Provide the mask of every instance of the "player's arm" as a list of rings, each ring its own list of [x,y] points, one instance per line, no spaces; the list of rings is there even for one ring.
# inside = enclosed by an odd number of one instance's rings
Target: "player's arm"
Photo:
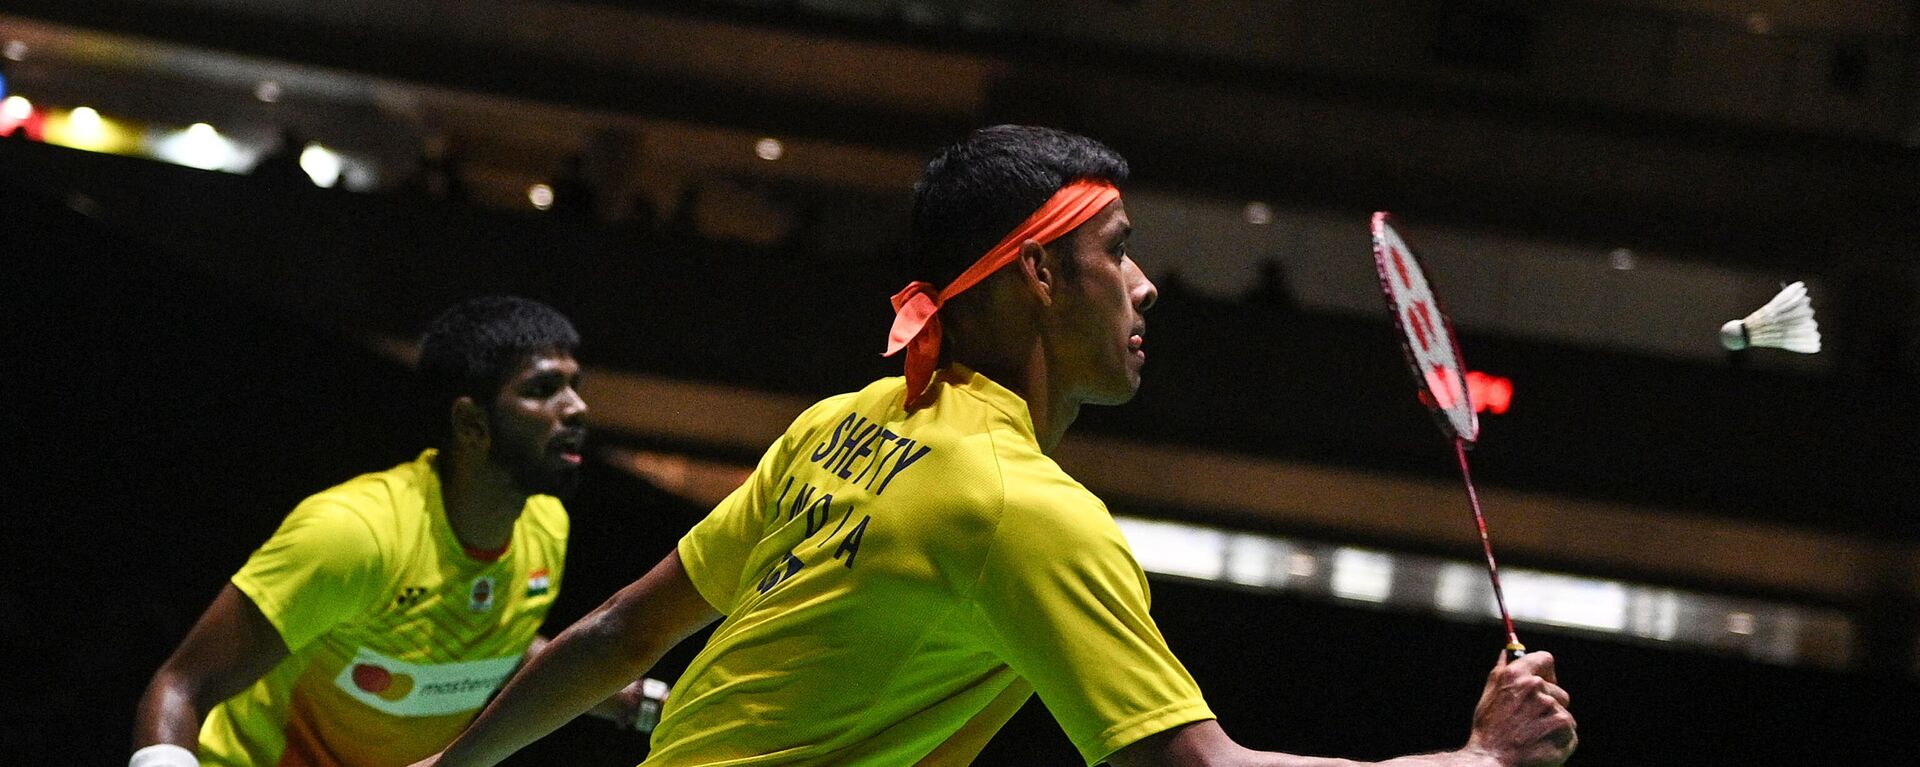
[[[1508,665],[1503,658],[1490,674],[1476,709],[1469,744],[1458,751],[1408,756],[1379,763],[1394,767],[1546,767],[1564,762],[1577,744],[1574,721],[1567,709],[1568,694],[1554,683],[1553,657],[1538,651]],[[1214,719],[1179,726],[1124,747],[1109,758],[1112,767],[1211,767],[1215,765],[1307,767],[1343,767],[1360,763],[1348,760],[1249,751],[1233,742]]]
[[[597,718],[608,720],[622,729],[650,731],[658,717],[659,707],[663,704],[668,691],[668,684],[658,680],[642,678],[633,681],[593,707],[587,713]],[[543,635],[536,635],[523,657],[523,665],[544,650],[551,640]]]
[[[249,687],[288,655],[289,650],[278,632],[250,598],[230,583],[224,587],[177,648],[156,673],[137,707],[133,746],[137,750],[157,744],[169,744],[195,752],[202,719],[213,706]]]
[[[720,616],[696,589],[675,551],[644,575],[556,637],[510,680],[470,727],[433,762],[443,767],[474,765],[489,767],[609,697],[651,667],[666,651]]]

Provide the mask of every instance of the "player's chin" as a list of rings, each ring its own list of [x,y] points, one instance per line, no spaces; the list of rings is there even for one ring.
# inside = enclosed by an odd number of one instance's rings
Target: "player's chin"
[[[1088,398],[1087,403],[1097,405],[1119,405],[1131,401],[1137,393],[1141,379],[1139,368],[1129,367],[1123,376],[1117,376],[1095,392],[1094,396]]]
[[[580,485],[581,466],[577,464],[556,459],[554,463],[541,466],[537,471],[527,472],[518,479],[522,491],[531,494],[539,494],[550,495],[564,498],[570,496]]]
[[[565,498],[571,497],[579,487],[581,473],[578,467],[571,466],[552,475],[547,484],[544,494]]]

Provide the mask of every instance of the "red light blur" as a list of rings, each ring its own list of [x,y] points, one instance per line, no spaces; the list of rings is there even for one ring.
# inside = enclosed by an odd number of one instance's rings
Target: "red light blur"
[[[1486,374],[1478,371],[1470,371],[1467,375],[1468,390],[1476,412],[1489,412],[1493,414],[1504,414],[1509,409],[1514,391],[1511,380],[1505,377]]]
[[[1466,376],[1468,395],[1476,413],[1485,412],[1497,415],[1507,412],[1511,404],[1514,388],[1509,378],[1487,374],[1477,371],[1469,371]],[[1440,375],[1428,374],[1428,386],[1435,390],[1454,390],[1445,384],[1447,378],[1442,370]],[[1419,402],[1428,407],[1436,407],[1435,397],[1426,390],[1418,392]]]
[[[45,118],[45,112],[38,107],[34,105],[24,119],[7,114],[12,110],[0,108],[0,140],[11,136],[17,128],[24,130],[26,138],[36,141],[43,141],[43,137]]]

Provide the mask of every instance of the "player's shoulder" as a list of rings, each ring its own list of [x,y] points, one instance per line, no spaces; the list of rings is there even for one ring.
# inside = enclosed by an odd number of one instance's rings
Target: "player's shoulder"
[[[1017,511],[1024,518],[1044,517],[1067,521],[1083,521],[1110,522],[1111,516],[1104,502],[1051,459],[1037,450],[1029,451],[1002,451],[1000,467],[1003,478],[1005,501],[1010,513]]]
[[[783,439],[790,443],[804,442],[821,432],[833,429],[840,418],[852,409],[857,409],[867,391],[863,390],[843,393],[824,398],[807,407],[797,415],[786,430]]]
[[[1039,448],[1028,433],[1014,424],[998,423],[978,431],[930,437],[931,452],[922,482],[942,495],[944,508],[975,516],[1005,534],[1028,535],[1078,534],[1112,524],[1105,504]]]
[[[564,540],[570,531],[570,518],[561,499],[550,495],[535,495],[529,497],[520,517],[528,525],[552,538]]]
[[[1004,518],[1000,526],[1004,534],[1032,541],[1076,539],[1089,536],[1106,538],[1114,524],[1107,506],[1098,496],[1073,477],[1025,433],[1013,428],[1002,428],[991,433],[994,467],[1001,489]]]
[[[340,525],[358,524],[378,538],[429,525],[427,506],[439,493],[438,478],[433,466],[433,451],[428,451],[415,460],[383,470],[359,475],[308,497],[297,507],[290,518],[301,518],[313,523]]]
[[[795,420],[795,426],[806,426],[831,425],[835,418],[846,411],[878,399],[887,379],[881,379],[861,389],[829,396],[819,400],[804,410]]]

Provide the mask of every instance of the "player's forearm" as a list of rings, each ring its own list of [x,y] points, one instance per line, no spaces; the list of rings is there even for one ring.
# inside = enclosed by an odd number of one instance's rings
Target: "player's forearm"
[[[183,679],[162,669],[150,683],[137,708],[132,746],[135,750],[155,744],[171,744],[197,752],[197,737],[204,710],[196,705],[192,689]]]
[[[1489,753],[1475,749],[1462,749],[1460,750],[1405,756],[1376,763],[1379,767],[1504,767],[1498,759]]]
[[[1209,758],[1180,759],[1163,763],[1164,767],[1367,767],[1370,763],[1338,758],[1314,757],[1272,752],[1246,751],[1230,757],[1216,755]]]
[[[522,665],[542,652],[551,641],[551,639],[542,634],[536,634],[532,641],[523,655]]]
[[[1215,766],[1248,767],[1502,767],[1499,762],[1489,755],[1464,750],[1404,756],[1377,762],[1368,762],[1337,758],[1304,756],[1280,753],[1247,751],[1235,758],[1176,761],[1167,763],[1187,767]]]
[[[1368,762],[1338,758],[1304,756],[1281,753],[1246,751],[1231,756],[1217,755],[1172,760],[1161,764],[1183,767],[1502,767],[1498,761],[1488,755],[1464,750],[1405,756],[1378,762]]]
[[[1146,738],[1112,755],[1109,760],[1113,767],[1362,767],[1366,765],[1381,767],[1504,767],[1492,755],[1478,748],[1401,757],[1376,763],[1336,758],[1306,756],[1250,750],[1235,743],[1214,720],[1203,720]]]
[[[615,600],[608,603],[556,637],[526,663],[461,738],[449,747],[438,764],[442,767],[491,766],[608,698],[651,666],[665,649],[652,653],[632,641],[634,636]]]
[[[605,699],[651,667],[667,650],[719,616],[694,588],[676,553],[672,552],[644,576],[551,641],[518,672],[464,736],[448,748],[439,764],[445,767],[490,766]]]

